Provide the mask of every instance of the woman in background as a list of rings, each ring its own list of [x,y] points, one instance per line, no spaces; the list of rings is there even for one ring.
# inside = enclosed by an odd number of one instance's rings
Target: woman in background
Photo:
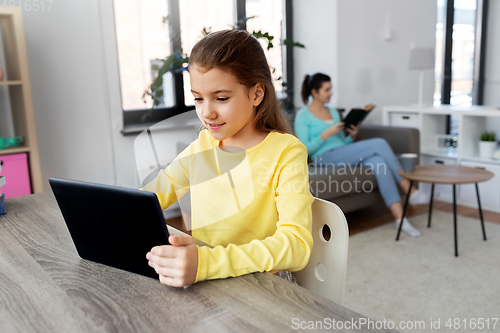
[[[398,228],[403,212],[398,186],[407,193],[411,182],[402,178],[397,172],[402,167],[388,143],[383,138],[376,138],[353,142],[358,132],[358,126],[352,126],[344,130],[344,125],[338,111],[326,105],[332,96],[332,86],[330,77],[321,73],[317,73],[311,76],[306,75],[302,86],[301,94],[305,105],[296,115],[294,126],[295,132],[297,136],[307,148],[309,156],[316,165],[355,166],[360,165],[370,168],[375,174],[380,192],[385,202],[395,219],[396,228]],[[428,203],[429,199],[427,195],[413,188],[408,202],[413,205]],[[411,225],[405,217],[402,230],[413,238],[419,236],[420,232]],[[312,102],[307,106],[309,98],[312,94]]]

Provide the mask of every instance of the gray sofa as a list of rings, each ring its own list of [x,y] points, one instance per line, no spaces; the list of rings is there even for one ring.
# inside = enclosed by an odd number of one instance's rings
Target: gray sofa
[[[311,191],[314,196],[320,198],[336,203],[345,213],[364,208],[376,203],[384,204],[383,200],[378,190],[377,182],[375,177],[369,169],[358,166],[355,168],[348,168],[329,166],[316,166],[309,162],[309,178]],[[404,153],[419,153],[419,133],[418,129],[410,128],[379,126],[375,125],[361,125],[356,141],[379,137],[385,139],[389,143],[396,155]]]

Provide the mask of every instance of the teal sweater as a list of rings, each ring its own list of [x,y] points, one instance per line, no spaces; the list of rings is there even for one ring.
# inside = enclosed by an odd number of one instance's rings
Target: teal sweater
[[[340,122],[340,116],[337,110],[327,106],[327,107],[331,114],[333,119],[333,124],[320,119],[315,116],[305,106],[299,110],[295,118],[294,125],[294,130],[297,137],[306,147],[311,158],[314,158],[331,149],[345,146],[353,141],[350,136],[345,137],[343,131],[341,131],[336,135],[323,140],[320,135],[328,128]]]

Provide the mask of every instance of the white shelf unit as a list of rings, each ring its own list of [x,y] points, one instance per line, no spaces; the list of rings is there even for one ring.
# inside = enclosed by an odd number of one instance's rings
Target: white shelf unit
[[[421,164],[435,164],[460,165],[485,169],[494,173],[495,177],[486,182],[479,183],[482,208],[500,213],[500,161],[489,158],[483,158],[479,156],[479,136],[484,131],[492,131],[496,133],[497,138],[500,138],[500,109],[492,106],[476,106],[466,107],[444,106],[436,107],[430,106],[426,107],[406,106],[385,106],[383,110],[383,124],[387,126],[412,127],[419,129],[420,133]],[[458,141],[457,148],[444,151],[436,150],[436,135],[446,134],[446,120],[448,115],[458,116]],[[474,184],[458,185],[457,190],[457,203],[464,206],[477,207],[477,199]],[[438,201],[452,202],[452,185],[435,185],[435,194],[439,195]],[[430,184],[422,184],[422,190],[430,191]]]
[[[5,74],[4,81],[0,81],[0,102],[3,98],[8,101],[5,105],[0,103],[0,136],[4,137],[19,136],[24,136],[24,144],[19,147],[4,149],[0,150],[0,159],[5,155],[26,153],[29,167],[29,180],[33,194],[43,192],[43,185],[39,157],[32,98],[24,33],[22,19],[22,12],[20,7],[12,6],[0,6],[0,62],[3,66]],[[10,179],[6,176],[6,183],[15,184],[18,179]]]

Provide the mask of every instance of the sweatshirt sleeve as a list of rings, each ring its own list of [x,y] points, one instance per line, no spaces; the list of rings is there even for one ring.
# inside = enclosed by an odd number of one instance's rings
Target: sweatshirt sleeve
[[[306,114],[303,112],[299,112],[296,117],[294,123],[294,130],[297,137],[305,146],[309,155],[313,155],[320,147],[324,141],[319,134],[310,140],[310,136],[311,138],[310,128],[306,118]]]
[[[153,192],[157,195],[161,208],[166,209],[167,208],[183,196],[189,190],[189,179],[190,145],[182,152],[164,169],[160,170],[156,178],[144,186],[141,190]]]
[[[349,135],[345,136],[344,137],[344,142],[347,144],[349,144],[353,142],[353,140],[351,136]]]
[[[284,270],[297,271],[305,267],[308,263],[313,244],[312,231],[312,213],[311,206],[314,199],[311,194],[309,188],[307,166],[307,151],[303,144],[297,141],[286,148],[283,152],[278,166],[275,171],[277,175],[277,183],[269,190],[274,191],[276,207],[278,212],[278,219],[275,233],[263,240],[256,239],[247,244],[239,245],[230,244],[226,247],[218,246],[213,248],[203,247],[198,248],[199,261],[196,282],[204,280],[231,277],[256,272]],[[285,168],[290,164],[298,164],[299,167]]]

